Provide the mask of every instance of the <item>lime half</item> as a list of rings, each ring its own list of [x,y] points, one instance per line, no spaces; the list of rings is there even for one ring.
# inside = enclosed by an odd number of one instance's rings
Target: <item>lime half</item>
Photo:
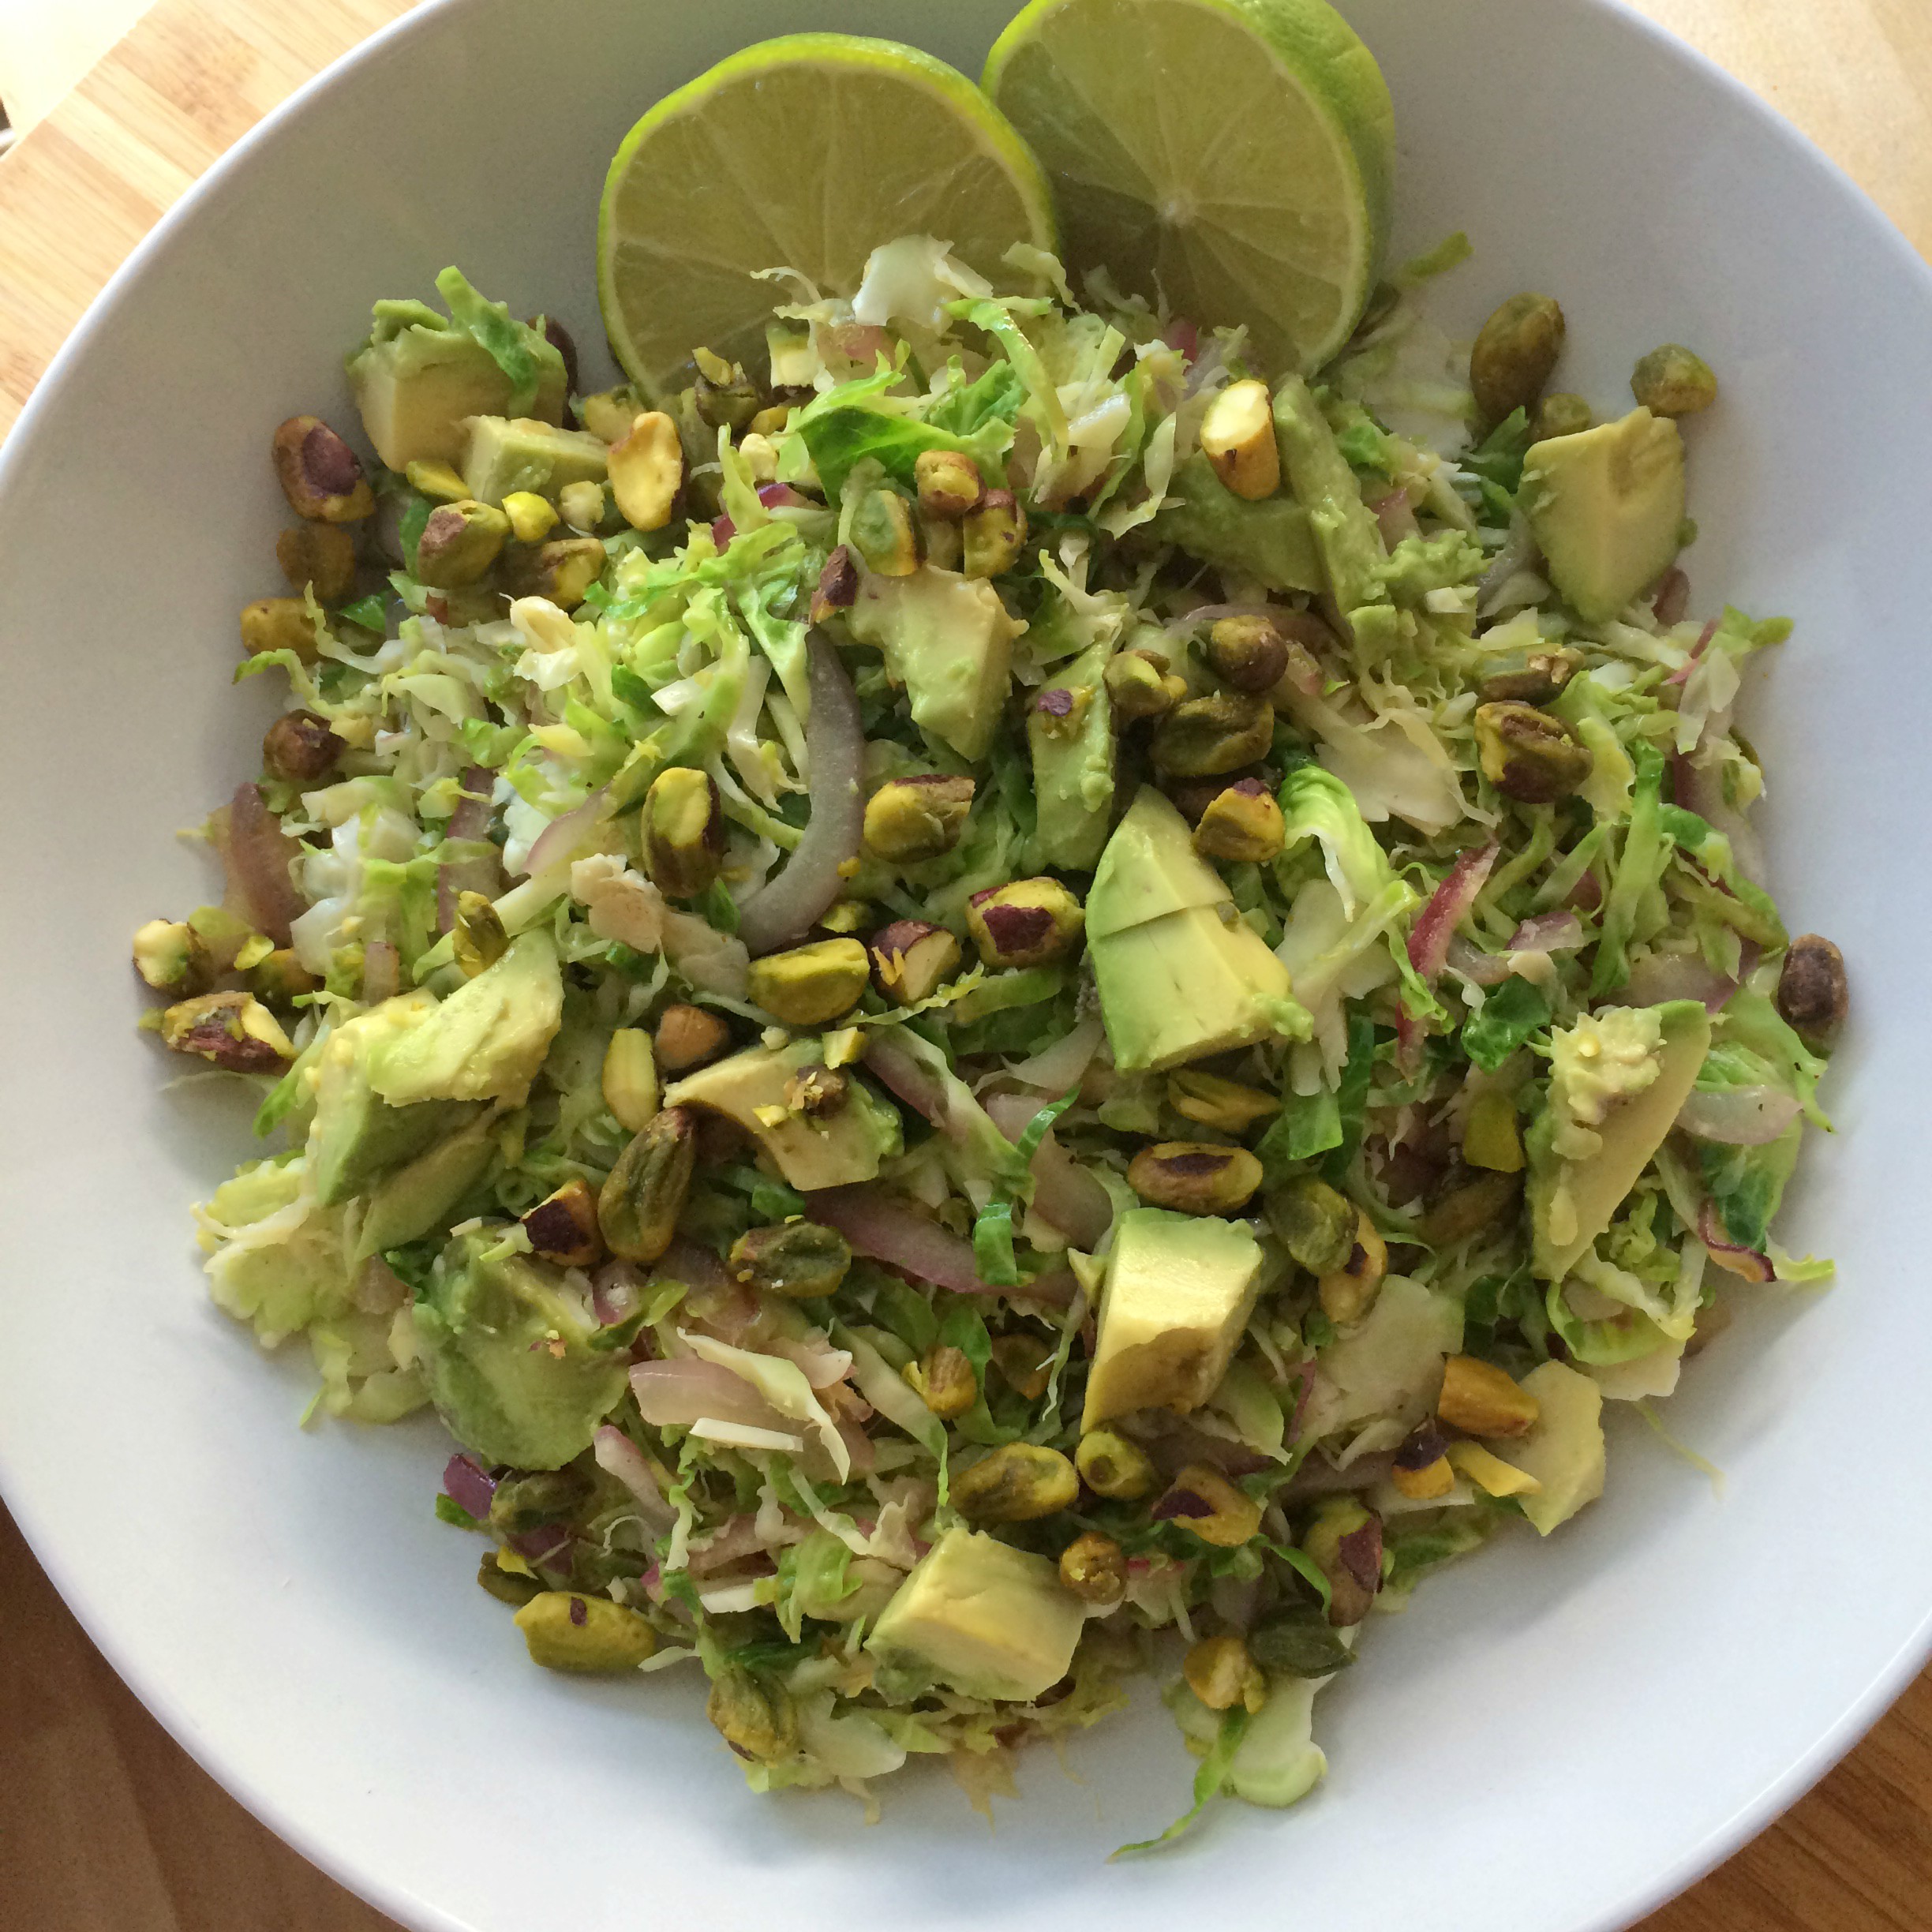
[[[1342,346],[1360,316],[1372,285],[1387,228],[1394,165],[1394,117],[1387,86],[1372,56],[1343,20],[1321,0],[1035,0],[1004,32],[990,54],[982,84],[1038,155],[1052,182],[1070,268],[1106,268],[1118,283],[1206,325],[1246,324],[1257,361],[1272,372],[1314,369]]]
[[[968,79],[935,58],[896,43],[830,34],[800,34],[760,43],[732,56],[658,103],[631,131],[612,162],[601,206],[598,242],[599,298],[613,351],[627,373],[650,396],[663,399],[689,379],[680,373],[698,346],[737,361],[762,354],[764,322],[774,303],[792,298],[758,271],[786,268],[807,275],[824,294],[853,295],[873,248],[909,234],[946,240],[960,260],[1002,287],[1024,283],[1002,260],[1012,245],[1055,245],[1050,194],[1038,164],[1005,118]]]

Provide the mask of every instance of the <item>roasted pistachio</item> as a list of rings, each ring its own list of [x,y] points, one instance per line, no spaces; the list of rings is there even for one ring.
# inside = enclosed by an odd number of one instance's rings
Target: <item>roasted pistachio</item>
[[[1183,1678],[1200,1702],[1211,1710],[1224,1711],[1238,1704],[1251,1713],[1259,1711],[1267,1697],[1266,1679],[1241,1636],[1226,1634],[1201,1639],[1190,1648],[1183,1662]]]
[[[737,1755],[750,1762],[773,1765],[796,1756],[800,1745],[796,1709],[785,1691],[735,1664],[726,1664],[713,1679],[706,1706],[706,1716]]]
[[[1845,1019],[1849,1002],[1844,963],[1838,946],[1818,934],[1804,934],[1792,941],[1780,970],[1775,999],[1778,1011],[1810,1045],[1827,1046]]]
[[[1500,791],[1524,803],[1548,803],[1575,792],[1588,779],[1593,767],[1593,754],[1560,720],[1526,704],[1501,701],[1479,705],[1473,718],[1481,773]]]
[[[519,1608],[544,1592],[542,1582],[535,1577],[500,1567],[496,1551],[486,1551],[479,1562],[477,1574],[477,1585],[497,1600]]]
[[[970,1467],[953,1475],[949,1486],[951,1503],[962,1515],[975,1522],[1018,1522],[1035,1520],[1069,1507],[1076,1499],[1080,1482],[1071,1460],[1058,1451],[1022,1441],[997,1447]]]
[[[1136,1193],[1151,1204],[1178,1211],[1204,1215],[1225,1215],[1238,1211],[1252,1196],[1263,1178],[1260,1162],[1245,1149],[1206,1143],[1170,1142],[1143,1148],[1129,1164],[1128,1181]]]
[[[541,596],[567,612],[576,609],[601,575],[608,559],[602,541],[595,537],[554,537],[515,556],[505,571],[505,589],[517,596]]]
[[[441,505],[431,512],[417,541],[414,575],[421,584],[441,590],[459,589],[478,582],[496,561],[509,532],[508,520],[500,510],[471,499]]]
[[[737,1238],[729,1252],[728,1267],[734,1280],[766,1292],[799,1300],[822,1298],[835,1293],[849,1271],[852,1253],[844,1237],[833,1228],[805,1219],[752,1228]]]
[[[1267,1671],[1301,1678],[1320,1679],[1354,1663],[1354,1653],[1334,1627],[1319,1604],[1294,1604],[1268,1615],[1256,1624],[1247,1638],[1251,1654]]]
[[[320,990],[322,982],[304,968],[293,949],[279,947],[264,956],[247,971],[249,990],[270,1007],[285,1011],[292,1010],[297,998]]]
[[[970,1359],[957,1346],[942,1344],[928,1350],[919,1361],[908,1365],[903,1376],[933,1414],[949,1420],[972,1409],[979,1396],[978,1380]]]
[[[1443,1196],[1424,1215],[1417,1230],[1425,1244],[1436,1249],[1451,1246],[1515,1217],[1522,1187],[1520,1178],[1513,1173],[1492,1171],[1483,1174]]]
[[[1353,1497],[1335,1497],[1320,1503],[1300,1546],[1323,1572],[1331,1589],[1327,1622],[1339,1629],[1358,1623],[1368,1614],[1381,1582],[1382,1527],[1380,1518]]]
[[[865,844],[878,856],[895,864],[917,863],[945,854],[957,843],[973,803],[975,787],[971,777],[920,774],[887,781],[869,799],[863,821]]]
[[[314,663],[319,655],[315,624],[304,600],[299,597],[271,597],[256,600],[245,607],[240,615],[240,633],[244,651],[252,656],[286,650],[304,663]]]
[[[1252,694],[1268,692],[1279,683],[1288,667],[1289,655],[1286,641],[1269,617],[1256,613],[1226,616],[1216,620],[1211,627],[1206,653],[1210,666],[1222,681],[1237,690]]]
[[[1359,1210],[1345,1196],[1312,1174],[1304,1173],[1294,1176],[1270,1194],[1267,1208],[1269,1224],[1296,1263],[1319,1276],[1346,1267],[1356,1243]]]
[[[1365,1213],[1357,1210],[1354,1238],[1346,1260],[1339,1267],[1318,1276],[1318,1297],[1322,1312],[1335,1324],[1347,1324],[1362,1320],[1373,1305],[1387,1273],[1387,1256],[1386,1242]]]
[[[1390,1479],[1398,1492],[1413,1501],[1432,1500],[1447,1495],[1455,1485],[1455,1473],[1448,1460],[1447,1440],[1432,1424],[1425,1423],[1410,1433],[1393,1455]]]
[[[500,960],[509,948],[509,936],[494,904],[487,894],[466,889],[458,893],[451,938],[455,961],[466,977],[474,978]]]
[[[1042,876],[977,893],[968,901],[968,924],[984,964],[991,969],[1046,964],[1077,949],[1084,933],[1085,914],[1079,900],[1064,885]]]
[[[711,429],[727,428],[736,436],[745,429],[762,407],[762,399],[757,387],[740,365],[728,362],[706,350],[700,349],[693,358],[698,370],[693,406],[698,419]]]
[[[864,492],[852,513],[848,534],[850,544],[874,574],[888,577],[908,577],[919,567],[920,556],[918,526],[908,500],[888,488],[877,487]]]
[[[633,1669],[655,1653],[657,1638],[651,1624],[641,1615],[604,1597],[560,1591],[546,1591],[533,1597],[518,1611],[515,1620],[523,1634],[533,1662],[552,1669],[581,1673],[614,1672]]]
[[[869,981],[871,963],[864,945],[854,938],[841,938],[815,942],[752,961],[747,987],[750,1000],[785,1025],[803,1028],[819,1026],[841,1017],[857,1002]]]
[[[1459,1354],[1448,1360],[1436,1410],[1440,1420],[1468,1435],[1485,1437],[1515,1436],[1526,1433],[1537,1421],[1541,1408],[1537,1398],[1517,1383],[1503,1369],[1475,1357]]]
[[[788,1076],[784,1088],[784,1103],[788,1110],[807,1119],[823,1120],[838,1114],[851,1103],[851,1082],[844,1072],[823,1065],[809,1065]]]
[[[597,530],[605,519],[606,507],[605,485],[584,478],[564,485],[558,492],[558,507],[567,525],[586,534]]]
[[[291,509],[306,519],[338,524],[358,521],[373,514],[375,498],[355,453],[331,428],[312,414],[286,419],[275,431],[271,451],[276,474]]]
[[[276,558],[286,578],[298,593],[308,587],[321,603],[335,603],[347,596],[355,583],[356,559],[354,540],[348,530],[339,526],[320,522],[305,522],[282,532],[276,539]]]
[[[144,923],[133,936],[133,964],[144,982],[155,990],[178,996],[191,995],[205,989],[213,979],[213,964],[208,948],[200,934],[185,923],[156,919]]]
[[[608,481],[620,512],[635,530],[649,532],[668,524],[683,477],[683,456],[676,426],[672,417],[661,410],[638,414],[623,436],[611,447],[608,457]]]
[[[1470,367],[1470,383],[1479,413],[1488,423],[1499,422],[1518,409],[1533,409],[1552,375],[1564,343],[1565,320],[1559,304],[1547,296],[1527,293],[1513,297],[1495,310],[1485,324],[1472,349]]]
[[[601,1069],[601,1091],[607,1109],[627,1133],[640,1132],[659,1110],[660,1084],[650,1034],[638,1028],[622,1028],[614,1030]]]
[[[1178,703],[1156,726],[1151,748],[1155,765],[1163,773],[1175,777],[1205,777],[1230,773],[1263,757],[1271,746],[1275,714],[1265,697],[1231,691],[1224,691]]]
[[[1125,723],[1162,716],[1186,696],[1186,681],[1168,670],[1166,661],[1151,653],[1137,649],[1122,651],[1109,661],[1103,676],[1116,718]]]
[[[607,444],[618,443],[627,434],[639,411],[640,405],[635,391],[627,384],[581,397],[575,406],[579,421],[586,430]]]
[[[978,507],[985,492],[979,470],[972,458],[959,451],[931,449],[921,451],[915,459],[914,473],[919,510],[924,517],[956,522]]]
[[[604,1252],[598,1226],[597,1200],[587,1183],[580,1177],[573,1177],[522,1216],[521,1223],[534,1253],[561,1267],[590,1267],[596,1264]]]
[[[1273,495],[1280,484],[1280,462],[1269,393],[1264,382],[1252,378],[1231,383],[1215,395],[1200,424],[1200,445],[1223,485],[1238,497],[1255,501]]]
[[[1172,1522],[1205,1542],[1218,1547],[1237,1548],[1249,1541],[1259,1529],[1262,1505],[1241,1489],[1221,1471],[1208,1464],[1196,1463],[1184,1467],[1149,1510],[1153,1520]]]
[[[247,1073],[279,1073],[295,1056],[295,1049],[272,1013],[251,994],[236,990],[197,995],[165,1009],[159,1028],[163,1043],[173,1050],[200,1057],[225,1069]]]
[[[1502,656],[1485,672],[1480,688],[1481,698],[1486,703],[1514,702],[1534,706],[1546,703],[1559,695],[1582,666],[1581,655],[1571,649],[1552,646]]]
[[[673,766],[658,773],[647,792],[640,819],[645,862],[652,881],[672,898],[691,898],[703,893],[718,878],[725,857],[725,833],[721,798],[717,784],[706,772],[694,767]]]
[[[1167,1076],[1166,1095],[1169,1106],[1184,1118],[1216,1130],[1239,1135],[1279,1112],[1282,1103],[1277,1096],[1249,1085],[1196,1069],[1182,1068]]]
[[[662,1073],[682,1073],[717,1057],[731,1045],[731,1035],[728,1024],[715,1012],[687,1003],[678,1002],[667,1007],[659,1019],[655,1039],[656,1060]]]
[[[1138,1445],[1113,1429],[1103,1428],[1087,1432],[1080,1439],[1076,1454],[1076,1470],[1086,1485],[1097,1494],[1113,1500],[1133,1500],[1151,1493],[1159,1480],[1154,1464]]]
[[[1050,684],[1037,692],[1032,702],[1032,721],[1037,724],[1044,736],[1050,740],[1064,740],[1076,736],[1091,707],[1093,693],[1089,687]]]
[[[498,1483],[490,1504],[488,1522],[492,1532],[504,1537],[525,1534],[549,1525],[566,1521],[579,1510],[592,1492],[592,1480],[579,1469],[567,1466],[555,1470],[536,1471],[507,1477]]]
[[[1286,842],[1286,821],[1273,793],[1262,781],[1251,778],[1240,781],[1219,792],[1203,812],[1194,832],[1194,847],[1203,856],[1231,863],[1267,863],[1281,854]]]
[[[1053,1345],[1035,1334],[1017,1332],[995,1337],[991,1344],[991,1359],[1009,1387],[1029,1402],[1037,1401],[1044,1394],[1050,1382],[1054,1351]]]
[[[265,733],[262,744],[263,766],[267,776],[282,782],[305,786],[316,785],[335,769],[347,747],[322,717],[306,710],[297,710],[279,716]]]
[[[1544,395],[1537,406],[1532,422],[1532,439],[1537,441],[1582,432],[1592,426],[1593,414],[1588,401],[1575,393],[1558,391]]]
[[[1682,344],[1665,344],[1646,354],[1635,365],[1630,385],[1637,402],[1659,417],[1679,417],[1701,412],[1717,401],[1717,379],[1703,360]]]
[[[657,1260],[671,1242],[687,1196],[695,1162],[698,1120],[691,1110],[675,1107],[661,1111],[627,1144],[604,1184],[598,1199],[598,1222],[606,1246],[619,1259],[640,1263]]]
[[[1125,1597],[1127,1573],[1125,1553],[1117,1540],[1099,1531],[1085,1531],[1065,1547],[1058,1560],[1058,1576],[1062,1586],[1090,1604],[1105,1609],[1118,1604]]]
[[[987,490],[979,506],[963,519],[963,569],[968,577],[987,578],[1000,575],[1017,563],[1025,545],[1028,524],[1024,511],[1011,490]]]
[[[822,623],[835,612],[849,608],[856,602],[859,584],[857,567],[851,548],[841,543],[831,552],[823,568],[811,602],[809,617],[814,624]]]
[[[874,936],[870,946],[874,981],[884,997],[901,1006],[918,1005],[958,971],[963,952],[958,938],[945,928],[912,919],[894,921]]]

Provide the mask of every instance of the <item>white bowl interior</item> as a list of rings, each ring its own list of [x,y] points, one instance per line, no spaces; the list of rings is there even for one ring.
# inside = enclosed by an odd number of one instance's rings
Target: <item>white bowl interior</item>
[[[1635,355],[1663,339],[1699,345],[1724,382],[1721,407],[1692,427],[1695,599],[1797,619],[1749,713],[1773,779],[1763,825],[1792,926],[1831,933],[1850,958],[1857,1017],[1827,1093],[1842,1133],[1810,1148],[1784,1232],[1842,1264],[1822,1297],[1765,1290],[1689,1372],[1669,1425],[1728,1473],[1722,1497],[1626,1413],[1615,1427],[1609,1494],[1545,1547],[1515,1539],[1427,1587],[1323,1704],[1327,1785],[1286,1816],[1230,1807],[1171,1855],[1109,1866],[1107,1852],[1165,1823],[1181,1804],[1189,1766],[1151,1698],[1070,1748],[1073,1784],[1037,1752],[991,1834],[942,1773],[898,1781],[874,1829],[840,1795],[757,1800],[702,1718],[695,1675],[579,1684],[530,1669],[504,1611],[470,1583],[477,1547],[430,1517],[443,1443],[435,1425],[298,1433],[306,1360],[270,1361],[205,1301],[185,1213],[248,1148],[246,1097],[221,1080],[185,1080],[130,1028],[140,1005],[125,950],[135,923],[212,894],[206,856],[174,838],[249,771],[271,695],[230,684],[238,607],[273,585],[269,428],[298,410],[350,419],[339,363],[376,296],[422,291],[450,260],[523,312],[546,308],[594,343],[593,212],[607,156],[653,98],[747,41],[805,24],[916,39],[971,71],[1009,9],[999,2],[658,5],[469,0],[431,8],[313,90],[198,190],[84,326],[0,462],[0,636],[6,649],[9,954],[0,1173],[9,1282],[0,1306],[0,1467],[21,1523],[96,1638],[180,1739],[277,1829],[387,1911],[417,1926],[848,1924],[1166,1926],[1203,1896],[1313,1927],[1381,1919],[1417,1932],[1576,1932],[1621,1925],[1728,1850],[1848,1744],[1924,1652],[1932,1543],[1908,1530],[1932,1482],[1932,1440],[1919,1421],[1932,1339],[1911,1299],[1927,1033],[1903,1024],[1925,942],[1909,859],[1931,807],[1916,658],[1931,590],[1919,470],[1932,438],[1932,283],[1900,237],[1816,153],[1695,57],[1597,0],[1356,0],[1346,9],[1382,60],[1398,102],[1401,256],[1463,227],[1478,253],[1438,298],[1452,328],[1526,285],[1559,294],[1571,321],[1564,383],[1613,407]]]

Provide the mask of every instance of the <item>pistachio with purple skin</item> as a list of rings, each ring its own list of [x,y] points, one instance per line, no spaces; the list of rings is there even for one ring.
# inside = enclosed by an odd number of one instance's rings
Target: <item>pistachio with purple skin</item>
[[[597,1199],[583,1178],[574,1177],[525,1214],[521,1222],[534,1253],[561,1267],[589,1267],[602,1258],[603,1244],[598,1226]]]
[[[1155,1521],[1173,1522],[1204,1541],[1221,1548],[1237,1548],[1248,1542],[1259,1530],[1262,1505],[1236,1485],[1225,1473],[1206,1463],[1195,1463],[1185,1466],[1151,1507],[1149,1515]]]
[[[932,995],[958,968],[962,957],[960,941],[945,927],[915,919],[902,919],[893,923],[874,935],[870,945],[874,983],[886,998],[900,1006],[915,1006]]]
[[[810,620],[814,624],[822,623],[833,612],[850,608],[856,602],[859,586],[858,568],[849,547],[841,543],[829,555],[811,601]]]
[[[278,479],[291,508],[305,519],[331,523],[355,522],[370,515],[375,508],[375,498],[355,453],[335,431],[316,416],[301,415],[284,420],[275,433],[271,451]]]
[[[197,996],[167,1008],[161,1017],[160,1032],[163,1043],[173,1050],[201,1058],[228,1071],[281,1073],[295,1057],[295,1049],[272,1014],[250,994],[229,990]]]
[[[1091,701],[1091,691],[1053,686],[1040,692],[1034,701],[1033,709],[1047,736],[1058,739],[1069,738],[1078,731]]]
[[[1080,900],[1061,882],[1043,876],[975,893],[968,904],[968,924],[984,965],[994,969],[1044,964],[1061,958],[1077,948],[1084,935],[1085,915]]]
[[[264,768],[268,777],[284,783],[313,785],[333,771],[347,747],[343,739],[331,731],[328,721],[313,712],[299,709],[283,714],[271,725],[262,742]]]
[[[863,835],[867,847],[876,856],[893,863],[916,863],[939,856],[953,848],[963,830],[975,796],[974,781],[968,777],[930,773],[912,775],[886,781],[869,799],[863,814]]]

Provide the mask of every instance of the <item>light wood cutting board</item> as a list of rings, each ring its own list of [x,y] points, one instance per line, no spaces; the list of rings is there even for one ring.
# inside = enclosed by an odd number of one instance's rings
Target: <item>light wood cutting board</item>
[[[95,1653],[0,1511],[0,1924],[9,1932],[380,1932],[388,1924],[266,1833],[173,1745]],[[10,425],[47,361],[114,268],[189,185],[258,118],[335,56],[407,9],[407,0],[161,0],[133,32],[0,166],[0,436]],[[1853,1755],[1776,1826],[1644,1927],[1642,1932],[1926,1932],[1932,1926],[1932,1674],[1921,1679]],[[1637,0],[1638,8],[1705,51],[1777,106],[1860,182],[1923,253],[1932,253],[1932,0]]]

